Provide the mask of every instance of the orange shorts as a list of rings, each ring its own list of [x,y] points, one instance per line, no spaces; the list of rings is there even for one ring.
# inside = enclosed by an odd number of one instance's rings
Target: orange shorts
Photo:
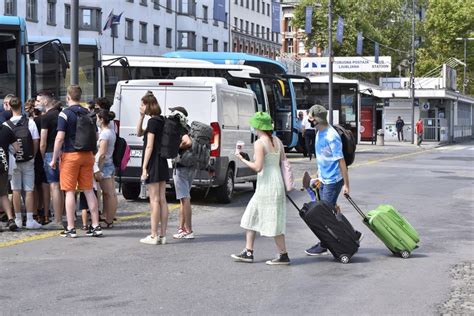
[[[76,189],[83,190],[93,190],[93,175],[94,157],[92,152],[69,152],[61,154],[60,167],[60,186],[62,191],[75,191]]]

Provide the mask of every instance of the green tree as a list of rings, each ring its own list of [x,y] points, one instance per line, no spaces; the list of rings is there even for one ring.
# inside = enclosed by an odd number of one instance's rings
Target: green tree
[[[416,69],[418,74],[422,75],[427,73],[439,66],[449,58],[454,57],[460,60],[464,59],[464,43],[461,41],[456,41],[456,38],[474,37],[474,0],[427,0],[425,19],[421,22],[420,29],[420,33],[422,40],[420,46],[417,50],[417,58]],[[467,75],[469,82],[466,88],[466,93],[474,94],[474,41],[467,42],[467,68],[469,71]],[[461,66],[456,68],[458,72],[458,89],[462,92],[463,67]]]

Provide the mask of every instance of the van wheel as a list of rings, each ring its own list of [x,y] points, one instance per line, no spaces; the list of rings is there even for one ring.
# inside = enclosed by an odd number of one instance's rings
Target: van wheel
[[[139,196],[140,192],[140,184],[138,183],[123,183],[122,186],[122,194],[125,199],[130,200],[137,200]]]
[[[222,203],[226,203],[226,204],[231,202],[233,196],[234,184],[234,179],[233,170],[229,167],[226,174],[226,178],[224,184],[216,188],[216,194],[218,202]]]

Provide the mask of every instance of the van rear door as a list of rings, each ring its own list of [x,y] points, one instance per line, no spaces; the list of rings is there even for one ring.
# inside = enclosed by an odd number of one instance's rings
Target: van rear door
[[[169,108],[180,106],[184,107],[188,113],[188,120],[189,124],[193,121],[199,121],[207,124],[211,124],[212,86],[175,85],[166,87],[166,100],[159,105],[165,104],[162,107],[163,114],[168,115],[170,114]]]

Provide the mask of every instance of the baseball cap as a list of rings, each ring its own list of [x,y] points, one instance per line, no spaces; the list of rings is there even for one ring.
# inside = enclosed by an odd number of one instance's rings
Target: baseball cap
[[[318,104],[314,104],[310,109],[308,114],[314,119],[317,124],[326,123],[327,125],[327,115],[328,111],[327,110],[324,106]]]

